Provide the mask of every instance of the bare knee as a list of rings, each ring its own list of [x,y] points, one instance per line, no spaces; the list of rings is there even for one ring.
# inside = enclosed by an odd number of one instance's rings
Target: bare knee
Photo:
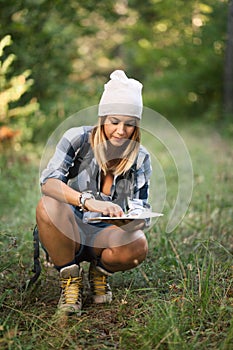
[[[47,223],[45,224],[50,224],[51,222],[51,216],[52,210],[55,214],[55,208],[57,205],[57,201],[52,198],[45,196],[43,196],[39,201],[36,208],[36,217],[37,223],[40,222]]]
[[[125,270],[130,269],[135,267],[144,261],[147,255],[148,251],[148,246],[146,238],[143,234],[140,238],[126,245],[117,247],[109,248],[105,249],[102,253],[101,260],[102,258],[103,263],[109,266],[110,270],[114,271]]]
[[[66,218],[70,220],[73,218],[73,213],[68,204],[64,203],[52,198],[47,196],[43,196],[38,203],[36,210],[36,217],[37,221],[41,221],[44,223],[49,224],[54,223],[58,221],[63,220]]]
[[[41,198],[38,203],[36,209],[36,217],[37,221],[42,220],[40,219],[46,218],[44,217],[48,214],[45,213],[45,209],[43,203],[42,198]]]
[[[128,258],[128,262],[132,262],[132,264],[136,266],[143,262],[144,261],[147,255],[148,251],[148,244],[145,236],[143,234],[143,236],[130,244],[129,245],[127,251],[128,255],[127,253],[125,257],[126,261]]]

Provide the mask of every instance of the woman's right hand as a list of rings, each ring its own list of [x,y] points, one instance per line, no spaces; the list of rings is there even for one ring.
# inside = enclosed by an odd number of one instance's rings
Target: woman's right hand
[[[97,212],[101,213],[105,216],[115,217],[116,216],[120,216],[120,217],[124,215],[124,213],[121,207],[120,206],[109,201],[104,201],[92,199],[87,199],[85,202],[85,208],[89,211],[93,212]]]

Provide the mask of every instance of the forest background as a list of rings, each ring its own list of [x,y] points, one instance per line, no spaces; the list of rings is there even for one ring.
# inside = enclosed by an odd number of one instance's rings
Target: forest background
[[[233,124],[233,0],[143,0],[96,0],[0,0],[0,232],[0,349],[60,349],[78,350],[123,349],[204,350],[208,349],[229,350],[233,348],[233,220],[232,196]],[[114,299],[111,305],[97,307],[85,302],[81,319],[77,320],[71,318],[64,324],[58,323],[54,315],[59,297],[59,282],[57,273],[45,260],[41,251],[42,275],[32,289],[22,291],[22,286],[32,275],[33,257],[32,234],[35,223],[35,207],[40,196],[39,181],[40,160],[49,136],[66,119],[83,109],[97,104],[110,74],[115,69],[124,69],[128,75],[143,82],[144,105],[164,116],[182,137],[191,156],[193,175],[188,181],[193,190],[187,212],[181,223],[171,232],[166,232],[166,220],[176,200],[178,184],[177,165],[164,144],[147,136],[144,141],[160,163],[166,179],[167,191],[163,211],[165,215],[148,232],[149,253],[145,262],[137,268],[127,272],[114,274],[111,280]],[[156,122],[151,127],[151,132],[156,131]],[[156,189],[161,184],[156,181]]]
[[[231,113],[233,109],[232,104],[232,61],[232,16],[227,0],[187,1],[173,0],[147,0],[142,2],[138,0],[98,1],[82,1],[70,0],[64,3],[60,0],[8,1],[0,0],[0,37],[5,39],[1,46],[1,93],[1,105],[0,126],[8,126],[15,131],[20,131],[21,141],[44,142],[56,126],[64,119],[83,108],[97,104],[102,92],[103,84],[109,79],[109,73],[115,69],[122,69],[144,83],[144,105],[160,113],[172,121],[190,121],[200,119],[225,127],[232,133]],[[25,109],[20,108],[27,105]]]

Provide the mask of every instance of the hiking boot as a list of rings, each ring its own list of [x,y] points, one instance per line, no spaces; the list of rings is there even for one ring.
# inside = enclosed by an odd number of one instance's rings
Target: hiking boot
[[[67,315],[75,314],[79,317],[81,315],[82,301],[82,289],[83,285],[82,280],[82,270],[79,266],[74,264],[70,266],[65,267],[60,270],[60,278],[61,296],[59,301],[58,306],[59,311],[63,312]]]
[[[111,303],[112,299],[112,293],[110,287],[108,283],[108,276],[112,274],[110,273],[109,273],[100,267],[96,266],[92,263],[90,264],[89,273],[89,280],[91,292],[92,299],[94,303]]]

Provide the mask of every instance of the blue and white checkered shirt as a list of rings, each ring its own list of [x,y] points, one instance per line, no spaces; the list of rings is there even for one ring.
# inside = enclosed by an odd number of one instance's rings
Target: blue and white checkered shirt
[[[50,178],[59,179],[74,189],[80,192],[87,191],[92,191],[97,199],[109,200],[120,205],[125,212],[130,209],[135,210],[139,209],[150,208],[148,203],[149,187],[149,181],[152,169],[151,166],[150,156],[147,150],[141,145],[135,163],[125,175],[114,176],[110,197],[101,193],[101,171],[90,144],[89,137],[94,126],[85,126],[68,129],[63,136],[57,145],[55,152],[41,176],[41,184],[43,184]],[[77,157],[81,160],[78,163],[78,173],[72,178],[69,178],[74,167],[74,162]]]

